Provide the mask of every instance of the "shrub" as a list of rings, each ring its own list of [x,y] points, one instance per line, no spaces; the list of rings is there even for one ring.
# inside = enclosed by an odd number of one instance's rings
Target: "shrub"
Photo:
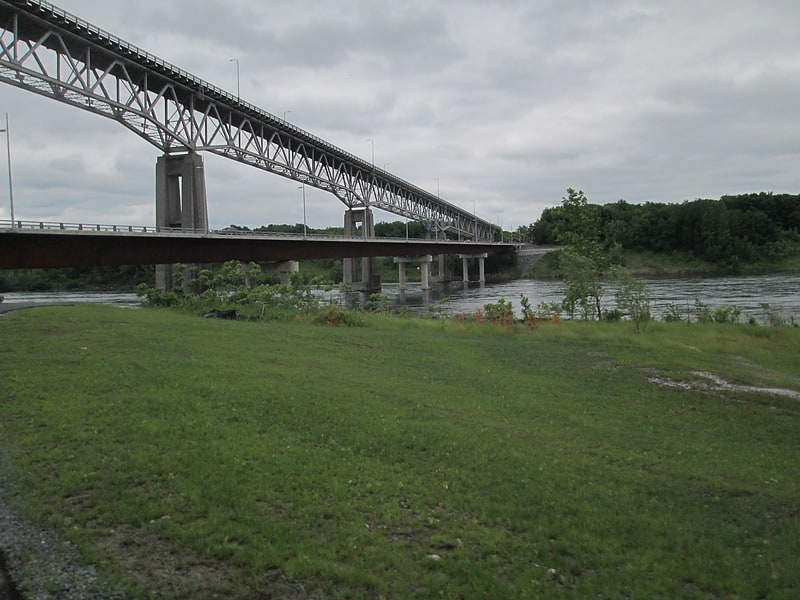
[[[346,311],[341,309],[336,303],[332,303],[327,309],[319,314],[313,321],[314,323],[329,326],[344,326],[355,327],[364,325],[363,316],[355,311]]]
[[[683,320],[681,310],[675,303],[670,303],[666,305],[663,317],[663,322],[679,322]]]
[[[644,330],[650,319],[651,313],[649,292],[646,284],[642,281],[633,277],[625,267],[615,266],[611,268],[611,278],[617,282],[618,287],[615,293],[615,297],[618,309],[614,311],[606,311],[606,320],[621,320],[624,310],[634,323],[637,331]]]
[[[713,316],[714,323],[738,323],[741,315],[741,311],[738,307],[735,306],[731,307],[722,307],[715,310]]]
[[[144,283],[137,286],[137,296],[144,298],[142,304],[146,306],[157,307],[167,307],[174,308],[184,303],[185,297],[181,290],[177,289],[169,292],[164,292],[156,288],[151,287]]]
[[[695,315],[698,323],[710,323],[714,322],[713,315],[711,309],[704,303],[700,299],[695,299]]]
[[[512,303],[508,302],[503,298],[500,298],[498,302],[494,304],[486,304],[484,308],[486,319],[494,323],[501,323],[508,326],[512,324],[514,320],[514,315]]]

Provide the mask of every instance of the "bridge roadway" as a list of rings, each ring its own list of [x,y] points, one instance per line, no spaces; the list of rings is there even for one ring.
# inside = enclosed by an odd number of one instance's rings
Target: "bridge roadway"
[[[9,221],[0,221],[0,269],[64,267],[73,266],[114,266],[136,264],[215,263],[233,260],[263,262],[306,259],[393,256],[415,257],[428,255],[455,254],[475,255],[485,253],[513,252],[516,246],[511,244],[468,241],[353,237],[316,235],[180,230],[141,226],[91,225],[16,221],[14,229]]]

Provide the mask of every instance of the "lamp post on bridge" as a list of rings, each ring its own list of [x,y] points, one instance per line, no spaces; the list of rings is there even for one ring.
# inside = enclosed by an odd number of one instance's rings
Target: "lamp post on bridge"
[[[229,60],[229,62],[235,62],[236,66],[237,89],[237,100],[240,100],[240,66],[239,59],[235,58]]]
[[[437,184],[437,200],[440,200],[440,181],[438,177],[435,180]],[[439,221],[435,222],[435,239],[439,240],[439,233],[438,222]]]
[[[302,189],[303,211],[303,235],[305,239],[307,236],[306,213],[306,203],[305,188],[305,184],[300,185],[302,186],[298,186],[298,189]]]
[[[293,111],[289,110],[287,110],[283,112],[283,120],[286,121],[286,118],[287,114],[291,113]]]
[[[5,113],[5,129],[0,129],[0,133],[6,133],[7,145],[8,174],[9,188],[10,213],[11,223],[11,228],[15,229],[15,217],[13,197],[12,171],[11,154],[10,133],[8,113]]]
[[[476,242],[477,244],[478,238],[478,221],[476,209],[476,202],[474,198],[473,200],[473,214],[475,218],[475,229],[474,242]]]
[[[365,141],[369,141],[371,143],[372,157],[372,167],[374,170],[375,164],[374,143],[374,139],[369,138]]]

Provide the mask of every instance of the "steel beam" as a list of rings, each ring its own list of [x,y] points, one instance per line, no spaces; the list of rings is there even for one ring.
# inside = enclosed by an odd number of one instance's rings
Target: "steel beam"
[[[115,120],[166,153],[193,151],[211,152],[332,193],[349,208],[377,208],[425,223],[430,230],[446,231],[464,239],[496,240],[500,228],[263,110],[51,4],[41,0],[0,0],[0,81]]]

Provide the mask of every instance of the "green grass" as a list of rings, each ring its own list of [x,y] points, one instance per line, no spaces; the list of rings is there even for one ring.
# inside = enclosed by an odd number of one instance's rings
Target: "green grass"
[[[658,386],[651,379],[695,382],[701,370],[735,383],[800,390],[800,329],[716,325],[654,324],[638,336],[630,324],[543,323],[534,331],[447,321],[368,316],[366,327],[340,328],[294,323],[228,322],[166,311],[91,306],[35,309],[0,318],[0,443],[10,455],[30,518],[52,525],[79,545],[86,557],[132,595],[177,597],[257,597],[258,592],[289,596],[300,589],[340,598],[522,598],[526,597],[747,598],[797,598],[800,591],[800,400],[757,393]]]

